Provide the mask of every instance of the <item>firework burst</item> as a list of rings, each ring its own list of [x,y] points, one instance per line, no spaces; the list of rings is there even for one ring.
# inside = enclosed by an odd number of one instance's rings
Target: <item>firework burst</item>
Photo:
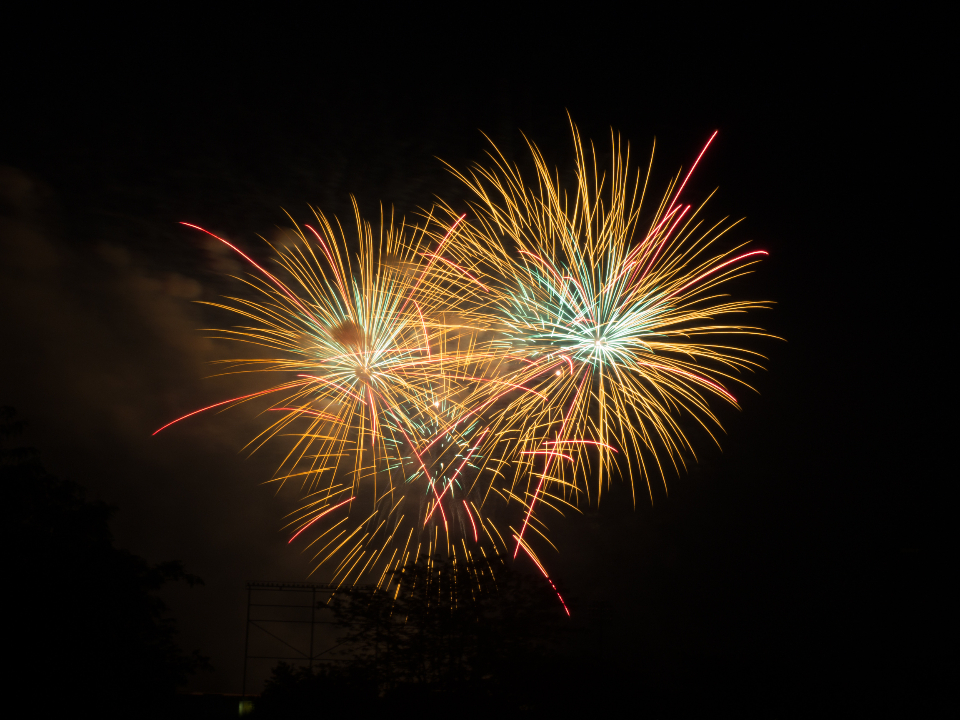
[[[389,583],[390,571],[422,555],[440,552],[469,561],[493,539],[471,501],[487,430],[464,416],[463,402],[477,395],[476,385],[490,381],[477,372],[485,359],[477,352],[475,329],[455,322],[456,301],[436,293],[436,282],[425,282],[439,256],[426,250],[423,233],[413,226],[382,224],[378,238],[354,205],[359,248],[355,263],[349,258],[346,239],[321,212],[314,211],[316,222],[294,227],[296,243],[275,250],[275,272],[269,271],[227,240],[217,238],[242,256],[255,272],[242,279],[255,298],[231,297],[213,305],[243,318],[243,324],[217,333],[218,337],[253,345],[266,355],[255,359],[220,360],[225,373],[255,373],[258,378],[281,378],[262,390],[189,413],[173,423],[208,409],[260,401],[267,426],[247,447],[255,451],[268,441],[287,440],[286,454],[272,482],[296,488],[305,500],[289,521],[290,541],[302,542],[318,568],[329,562],[335,579],[342,582],[372,575]],[[460,221],[455,219],[435,249],[442,250]]]
[[[455,173],[474,194],[470,220],[458,227],[457,241],[446,247],[448,261],[476,281],[471,309],[478,323],[497,330],[483,349],[509,359],[499,367],[504,380],[548,397],[549,401],[521,392],[492,408],[487,416],[491,433],[510,443],[510,457],[520,468],[512,493],[524,509],[524,522],[513,533],[515,556],[531,526],[538,506],[556,501],[598,500],[612,473],[626,468],[632,488],[639,474],[652,497],[652,477],[665,482],[665,462],[675,470],[694,449],[679,422],[690,417],[709,433],[720,425],[710,400],[738,406],[729,386],[743,383],[739,374],[758,368],[762,357],[735,344],[739,337],[764,333],[757,328],[720,322],[719,318],[764,307],[769,303],[728,299],[717,287],[738,276],[767,253],[738,246],[716,253],[716,244],[736,223],[706,224],[701,218],[703,208],[684,203],[683,190],[703,152],[685,176],[675,176],[652,215],[641,223],[641,211],[650,173],[631,172],[628,151],[613,137],[613,162],[608,174],[600,173],[592,145],[587,154],[575,126],[576,184],[565,189],[536,146],[528,142],[537,172],[533,184],[494,147],[491,166]]]
[[[354,206],[359,250],[353,263],[345,236],[318,211],[313,223],[293,227],[297,242],[275,250],[276,275],[258,264],[231,243],[219,237],[255,270],[244,281],[256,299],[233,297],[214,305],[244,319],[242,324],[217,335],[258,347],[264,357],[224,361],[225,371],[278,379],[261,390],[186,414],[254,402],[268,420],[249,448],[285,439],[287,452],[272,482],[297,488],[304,500],[289,522],[290,541],[299,543],[341,583],[371,577],[388,586],[396,569],[439,552],[470,562],[523,550],[549,579],[529,540],[534,534],[551,544],[539,509],[562,510],[597,500],[613,474],[626,474],[632,489],[644,483],[652,501],[654,480],[666,483],[667,467],[676,473],[695,449],[681,422],[693,420],[712,437],[720,424],[711,403],[738,405],[731,387],[747,387],[742,374],[759,368],[763,357],[738,345],[743,336],[765,334],[759,328],[726,322],[726,317],[765,307],[770,303],[730,299],[721,289],[767,253],[738,246],[715,250],[736,222],[705,223],[702,208],[686,204],[683,191],[713,136],[688,173],[675,176],[651,212],[641,216],[653,159],[644,173],[630,169],[629,150],[613,139],[612,168],[601,175],[592,146],[588,155],[573,125],[577,180],[566,189],[533,143],[529,143],[536,174],[532,184],[494,148],[491,165],[456,174],[474,194],[469,218],[444,204],[427,214],[422,227],[382,222],[377,235]]]

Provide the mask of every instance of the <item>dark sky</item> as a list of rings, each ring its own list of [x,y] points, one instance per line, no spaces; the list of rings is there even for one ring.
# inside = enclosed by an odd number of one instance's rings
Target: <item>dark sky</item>
[[[258,426],[243,411],[199,418],[156,438],[150,432],[174,416],[249,388],[241,379],[203,379],[226,350],[197,330],[225,322],[191,301],[230,292],[234,260],[176,223],[195,222],[251,248],[283,220],[281,206],[302,217],[308,202],[347,218],[351,192],[367,216],[376,219],[381,202],[409,216],[439,195],[457,200],[458,190],[437,157],[461,167],[483,158],[485,131],[507,152],[523,158],[523,130],[558,166],[570,161],[567,112],[603,151],[613,127],[644,162],[656,136],[655,178],[662,180],[690,161],[714,128],[721,131],[689,192],[695,198],[720,186],[709,215],[747,217],[735,234],[772,254],[737,292],[778,302],[761,322],[786,341],[754,344],[771,359],[739,413],[724,410],[724,452],[705,450],[695,470],[670,479],[671,497],[633,509],[621,490],[605,506],[557,530],[561,553],[549,561],[581,608],[617,630],[616,659],[678,642],[707,655],[804,646],[802,628],[815,627],[839,646],[863,648],[864,624],[882,616],[929,546],[930,456],[913,450],[932,430],[922,389],[905,398],[892,356],[910,328],[914,258],[904,252],[895,217],[914,202],[904,179],[904,155],[928,153],[937,133],[906,105],[925,113],[924,90],[881,31],[851,18],[799,19],[765,28],[636,18],[554,27],[542,19],[513,17],[509,22],[467,27],[454,22],[404,30],[329,20],[258,33],[165,27],[93,37],[64,32],[41,53],[27,39],[10,47],[0,163],[0,286],[5,338],[0,356],[0,403],[17,406],[49,468],[119,508],[113,524],[117,543],[153,561],[180,559],[207,587],[168,593],[184,646],[210,654],[216,671],[193,681],[194,690],[238,692],[246,580],[303,578],[311,568],[278,530],[290,502],[260,484],[275,467],[270,451],[249,459],[237,453]]]

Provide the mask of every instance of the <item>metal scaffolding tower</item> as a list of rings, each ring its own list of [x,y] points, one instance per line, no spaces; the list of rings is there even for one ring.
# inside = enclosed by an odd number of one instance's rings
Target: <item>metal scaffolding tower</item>
[[[250,660],[296,661],[312,669],[315,662],[339,645],[335,644],[318,651],[315,648],[316,626],[336,624],[329,616],[329,601],[335,592],[345,588],[327,584],[296,582],[249,582],[247,586],[247,615],[244,651],[242,697],[246,697],[248,669]],[[335,658],[326,657],[323,661],[331,661]],[[254,631],[251,638],[251,627]]]

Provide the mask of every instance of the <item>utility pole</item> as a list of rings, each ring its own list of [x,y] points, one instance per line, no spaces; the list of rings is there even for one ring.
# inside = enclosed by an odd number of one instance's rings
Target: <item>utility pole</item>
[[[241,700],[246,700],[246,690],[247,668],[249,652],[250,611],[251,603],[251,589],[248,585],[247,614],[245,628],[245,637],[244,660]]]
[[[314,636],[315,622],[316,598],[316,587],[311,587],[311,608],[310,631],[309,656],[309,662],[308,667],[312,673],[312,671],[314,656]]]

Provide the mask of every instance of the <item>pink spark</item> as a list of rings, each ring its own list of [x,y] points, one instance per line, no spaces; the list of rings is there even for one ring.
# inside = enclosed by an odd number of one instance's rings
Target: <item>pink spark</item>
[[[375,440],[377,429],[375,402],[372,388],[368,385],[369,405],[371,420],[371,447],[375,446]]]
[[[343,505],[352,501],[356,497],[352,497],[330,508],[329,508],[313,519],[304,526],[287,541],[289,545],[300,534],[318,520],[330,512]]]
[[[479,447],[482,440],[488,430],[485,429],[478,439],[476,444],[466,456],[455,473],[451,477],[438,497],[436,503],[428,514],[425,520],[424,527],[426,525],[433,512],[440,503],[441,499],[452,485],[455,479],[459,474],[475,450]]]
[[[401,308],[398,314],[402,314],[407,305],[412,298],[414,293],[418,288],[423,279],[432,265],[434,259],[432,257],[431,260],[424,269],[413,288],[411,289],[410,294],[404,304]],[[439,254],[446,242],[451,236],[454,230],[467,215],[462,213],[458,218],[451,226],[446,234],[438,246],[437,253]]]
[[[624,262],[630,261],[634,255],[644,249],[646,243],[656,236],[662,226],[670,220],[672,216],[680,208],[677,208],[664,216],[655,228],[649,231],[645,237],[628,255],[624,260]]]
[[[768,255],[769,253],[765,251],[759,250],[746,253],[723,263],[707,271],[685,285],[667,297],[669,298],[676,295],[705,277],[709,276],[724,267],[747,257],[757,255]]]
[[[718,133],[718,131],[714,131],[699,154],[678,190],[677,190],[664,218],[655,229],[651,231],[642,243],[636,248],[634,252],[645,246],[647,241],[651,238],[655,236],[660,227],[665,223],[676,210],[675,206],[685,186],[691,177],[699,162]],[[653,264],[653,261],[664,246],[669,232],[660,243],[654,256],[644,271],[639,282],[641,282]],[[679,222],[682,217],[691,207],[687,206],[678,218],[676,223],[674,224],[673,229],[679,226]]]
[[[199,230],[222,242],[240,255],[260,271],[268,278],[298,307],[308,316],[316,322],[317,320],[299,301],[286,287],[286,286],[235,246],[226,240],[217,236],[201,227],[185,222],[181,222],[180,224]]]
[[[559,452],[553,451],[522,451],[521,454],[528,455],[537,455],[558,456],[564,459],[572,461],[574,459],[570,456]]]
[[[457,270],[465,276],[485,290],[489,292],[489,288],[479,281],[477,278],[460,266],[436,254],[428,253],[421,253],[419,254],[437,259],[449,265]]]
[[[671,210],[676,202],[685,186],[692,175],[699,162],[718,133],[718,130],[715,130],[706,143],[687,175],[680,187],[674,195],[674,200],[671,204]]]
[[[566,444],[570,443],[575,444],[589,444],[604,447],[611,450],[616,453],[618,451],[611,445],[595,441],[585,440],[563,440],[559,441],[553,441],[545,443],[547,445],[551,445]]]
[[[547,573],[543,567],[526,546],[525,544],[520,544],[518,536],[518,547],[522,547],[531,559],[541,571],[552,587],[557,595],[568,616],[570,616],[570,612],[565,603],[565,602]]]
[[[517,549],[515,549],[514,558],[516,557],[523,535],[528,524],[533,511],[534,505],[537,499],[545,478],[549,469],[552,458],[548,458],[544,470],[531,502],[518,538]],[[558,435],[562,436],[567,423],[581,392],[588,374],[585,372],[577,392],[568,410]]]
[[[217,403],[200,409],[187,414],[161,427],[152,434],[154,436],[166,428],[182,420],[204,411],[233,402],[250,398],[305,384],[306,383],[293,383],[279,387],[235,398]]]
[[[711,387],[728,398],[734,403],[736,403],[736,399],[720,385],[706,378],[677,368],[650,363],[639,363],[640,365],[662,370],[666,372],[670,372],[686,376]]]
[[[427,468],[416,448],[403,428],[402,423],[398,422],[397,425],[409,445],[420,463],[435,495],[438,499],[438,505],[439,503],[439,497],[437,493],[428,469]],[[441,505],[441,513],[444,519],[445,528],[447,523],[444,511]]]
[[[467,514],[470,519],[471,523],[473,527],[475,538],[475,542],[478,542],[478,537],[477,528],[469,509],[469,507],[465,499],[463,501]]]

